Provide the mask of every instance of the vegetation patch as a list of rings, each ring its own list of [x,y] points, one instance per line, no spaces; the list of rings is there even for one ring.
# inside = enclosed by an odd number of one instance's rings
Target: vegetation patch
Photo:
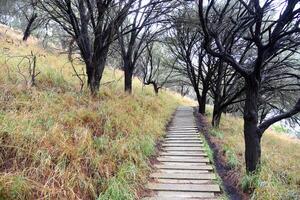
[[[299,163],[300,157],[299,153],[295,149],[300,149],[300,144],[299,140],[290,138],[285,135],[276,133],[277,129],[267,131],[265,137],[262,138],[262,161],[259,170],[251,174],[246,174],[245,167],[244,149],[243,130],[243,122],[241,118],[236,117],[229,115],[224,115],[220,125],[219,131],[223,133],[223,139],[219,139],[217,133],[214,137],[218,139],[217,143],[223,151],[227,165],[239,173],[239,184],[242,190],[250,194],[252,199],[300,199],[300,181],[300,167]],[[215,133],[214,130],[209,133]]]
[[[144,87],[138,80],[134,79],[134,94],[130,95],[123,92],[122,71],[108,69],[104,72],[103,83],[100,94],[95,97],[91,97],[87,88],[81,91],[77,79],[74,75],[66,56],[44,50],[40,48],[37,42],[22,43],[18,41],[7,43],[15,39],[5,34],[0,34],[0,50],[6,49],[6,53],[0,52],[0,68],[2,72],[0,78],[0,199],[111,199],[133,199],[137,197],[137,191],[146,180],[148,169],[148,157],[154,153],[155,142],[164,134],[165,126],[177,105],[189,102],[168,91],[162,91],[157,97],[152,88]],[[7,60],[7,55],[24,55],[31,51],[43,55],[37,58],[37,69],[40,73],[36,78],[36,87],[28,87],[20,73],[27,74],[26,66],[19,71],[16,67],[18,59]],[[78,69],[83,68],[79,64]]]

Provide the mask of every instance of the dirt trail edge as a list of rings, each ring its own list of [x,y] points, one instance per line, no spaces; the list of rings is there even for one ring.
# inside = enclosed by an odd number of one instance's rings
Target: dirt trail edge
[[[221,178],[223,182],[223,188],[230,199],[235,200],[248,200],[249,198],[249,194],[244,193],[242,190],[239,185],[239,179],[240,177],[239,172],[230,168],[226,163],[222,148],[214,139],[214,138],[209,135],[209,125],[206,120],[205,117],[197,112],[197,108],[194,108],[194,115],[196,119],[196,123],[198,128],[203,135],[204,135],[207,142],[214,154],[213,155],[214,163],[217,172]]]

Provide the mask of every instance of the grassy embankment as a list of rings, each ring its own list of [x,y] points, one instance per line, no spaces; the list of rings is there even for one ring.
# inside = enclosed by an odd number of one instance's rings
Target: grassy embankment
[[[5,30],[1,26],[0,37],[0,181],[0,199],[125,199],[133,199],[137,197],[140,186],[145,180],[148,170],[148,157],[154,153],[156,140],[161,137],[164,132],[165,125],[177,105],[188,102],[177,95],[167,91],[160,92],[159,96],[155,96],[151,88],[142,88],[141,84],[136,78],[134,82],[134,95],[126,95],[123,91],[123,80],[117,81],[122,75],[121,71],[105,70],[103,83],[99,97],[91,98],[87,89],[79,93],[79,83],[67,61],[67,57],[56,52],[43,49],[38,41],[32,39],[26,43],[21,42],[21,35],[11,30]],[[21,58],[17,57],[8,59],[9,56],[29,55],[31,51],[39,55],[37,59],[37,70],[41,72],[37,77],[37,86],[32,88],[26,87],[23,76],[18,71],[17,66]],[[22,74],[28,76],[26,60],[19,66]],[[77,66],[78,70],[83,66]]]
[[[243,129],[243,119],[229,115],[223,115],[220,127],[218,130],[211,129],[210,133],[221,147],[226,158],[227,164],[234,170],[236,170],[240,185],[245,191],[252,192],[251,197],[252,199],[263,200],[269,199],[276,200],[276,199],[293,200],[300,199],[300,156],[299,152],[300,146],[300,141],[296,139],[292,139],[285,136],[283,134],[271,129],[267,130],[262,139],[262,164],[260,172],[253,176],[247,176],[245,172],[244,150]],[[210,108],[208,115],[209,123],[211,118],[211,110]]]

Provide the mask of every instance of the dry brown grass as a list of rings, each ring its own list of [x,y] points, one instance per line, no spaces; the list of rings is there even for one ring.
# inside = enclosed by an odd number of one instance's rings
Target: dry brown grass
[[[300,198],[300,153],[299,155],[300,144],[299,140],[290,138],[274,131],[271,129],[265,133],[262,139],[262,164],[260,173],[253,177],[247,177],[245,174],[244,147],[243,132],[243,119],[229,115],[224,115],[222,119],[220,129],[215,131],[219,132],[216,137],[221,137],[221,143],[225,153],[229,151],[234,152],[231,158],[227,156],[227,161],[234,163],[234,159],[237,159],[236,166],[237,169],[240,173],[240,180],[241,184],[244,189],[254,189],[252,195],[252,199],[257,199],[261,200],[270,199],[274,200],[278,199],[293,199],[295,200]]]
[[[55,52],[50,52],[40,48],[39,42],[33,39],[26,43],[22,43],[17,32],[9,30],[5,33],[2,26],[0,32],[0,128],[0,199],[132,199],[136,198],[139,185],[144,182],[148,169],[148,161],[147,157],[153,154],[155,141],[164,134],[165,125],[178,103],[191,103],[170,92],[164,90],[158,97],[152,92],[152,88],[142,88],[140,82],[135,78],[134,85],[134,95],[128,95],[123,92],[123,83],[116,81],[101,87],[101,94],[95,98],[90,98],[87,88],[80,94],[78,80],[74,76],[66,57]],[[8,60],[9,56],[28,55],[32,51],[38,54],[38,70],[42,72],[37,78],[37,87],[30,88],[26,85],[16,66],[21,58],[12,58]],[[119,79],[122,75],[121,71],[106,70],[103,82]],[[27,75],[27,67],[25,63],[20,66],[23,74]],[[83,66],[77,65],[79,69]]]

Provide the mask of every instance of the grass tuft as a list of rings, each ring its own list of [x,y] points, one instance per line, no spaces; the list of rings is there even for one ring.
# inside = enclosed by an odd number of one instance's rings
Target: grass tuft
[[[222,131],[218,129],[213,128],[213,129],[210,130],[210,134],[215,137],[217,137],[219,139],[223,139],[224,135]]]
[[[223,148],[223,151],[227,161],[227,165],[232,169],[236,168],[238,166],[239,162],[239,161],[235,153],[230,147],[225,145]]]

